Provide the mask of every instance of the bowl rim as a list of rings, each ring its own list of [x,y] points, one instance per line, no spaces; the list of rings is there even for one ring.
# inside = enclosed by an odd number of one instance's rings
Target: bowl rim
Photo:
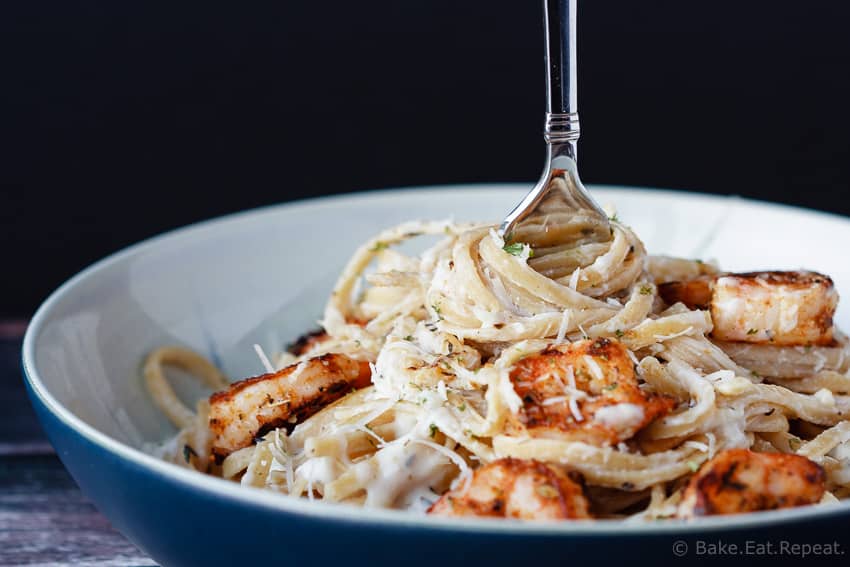
[[[800,521],[850,515],[850,500],[825,506],[812,506],[729,516],[708,517],[693,521],[678,520],[646,521],[601,520],[561,522],[524,522],[500,519],[457,519],[416,515],[403,510],[369,509],[337,503],[313,502],[303,498],[292,498],[184,469],[117,440],[83,421],[53,397],[39,376],[35,356],[38,339],[54,308],[70,290],[96,274],[129,257],[150,250],[163,241],[197,235],[232,223],[249,221],[259,215],[272,215],[284,210],[332,208],[351,201],[364,202],[400,196],[432,195],[440,191],[453,193],[528,189],[529,183],[474,183],[418,186],[363,191],[303,199],[254,208],[204,220],[164,232],[119,250],[88,266],[69,279],[47,297],[34,314],[25,333],[22,351],[22,365],[24,378],[39,403],[68,429],[100,449],[186,490],[204,492],[238,505],[257,506],[269,512],[306,516],[331,522],[347,522],[377,528],[397,527],[458,532],[529,536],[693,535],[714,532],[766,527]],[[732,200],[741,204],[813,215],[850,223],[850,218],[828,212],[738,197],[662,189],[612,185],[588,185],[594,189],[614,193],[641,193],[678,200],[720,203]]]

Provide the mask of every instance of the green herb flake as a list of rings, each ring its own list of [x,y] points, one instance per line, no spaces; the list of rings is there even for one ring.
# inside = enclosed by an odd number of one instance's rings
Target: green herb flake
[[[758,330],[753,328],[752,328],[747,331],[747,335],[754,335],[758,333]]]
[[[189,444],[184,444],[183,451],[183,455],[186,463],[190,463],[190,457],[193,456],[197,457],[197,454],[193,448]]]
[[[641,285],[639,292],[642,295],[651,295],[652,293],[652,287],[648,285]]]
[[[791,450],[796,452],[799,448],[801,446],[802,442],[799,438],[795,437],[790,437],[788,441]]]
[[[618,382],[614,382],[604,387],[603,390],[607,391],[611,391],[615,390],[618,386]]]
[[[609,216],[609,220],[613,222],[619,222],[619,219],[617,213],[614,213],[610,218]]]
[[[622,330],[618,329],[615,332],[615,336],[618,338],[622,338],[625,334]]]
[[[433,438],[435,437],[438,430],[437,426],[434,424],[430,424],[429,428],[430,430],[430,437]]]
[[[387,243],[382,241],[379,241],[375,243],[375,245],[369,250],[373,252],[378,252],[388,248],[389,246]]]
[[[504,251],[514,256],[520,256],[523,252],[525,246],[521,243],[516,242],[514,243],[506,244],[503,248]]]
[[[691,472],[695,473],[699,469],[699,465],[697,462],[693,461],[688,461],[687,464]]]
[[[462,412],[466,410],[466,405],[464,402],[462,405],[458,406],[458,410]]]
[[[414,338],[412,335],[408,335],[404,337],[404,340],[407,341],[411,342],[415,339]]]

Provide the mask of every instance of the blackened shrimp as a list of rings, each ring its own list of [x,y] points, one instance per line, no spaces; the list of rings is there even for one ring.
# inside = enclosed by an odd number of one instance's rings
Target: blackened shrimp
[[[717,277],[705,276],[686,281],[661,284],[658,291],[668,304],[681,302],[692,308],[710,309],[714,327],[712,338],[722,341],[783,345],[808,345],[829,346],[833,344],[833,319],[838,299],[832,280],[827,276],[812,272],[791,271],[787,272],[772,271],[722,275]]]
[[[482,466],[475,470],[471,479],[456,489],[446,493],[429,509],[428,514],[455,517],[489,517],[540,520],[586,519],[591,517],[588,510],[589,506],[580,484],[575,481],[561,468],[536,461],[505,458]]]
[[[623,344],[613,339],[600,338],[550,347],[538,354],[527,357],[516,363],[509,376],[523,404],[518,413],[507,425],[509,434],[580,441],[600,446],[616,444],[632,437],[635,433],[655,419],[669,412],[676,404],[671,398],[647,392],[639,387],[632,360]]]
[[[255,438],[277,427],[291,427],[354,389],[367,386],[372,381],[369,363],[355,360],[340,354],[326,354],[285,368],[276,372],[246,379],[231,385],[229,389],[213,394],[210,398],[209,427],[213,435],[212,453],[218,461],[239,449],[250,445]]]
[[[819,465],[800,455],[777,453],[758,453],[744,449],[729,449],[721,452],[704,464],[691,479],[685,491],[679,509],[679,516],[686,517],[742,513],[807,505],[819,502],[824,493],[825,473]]]

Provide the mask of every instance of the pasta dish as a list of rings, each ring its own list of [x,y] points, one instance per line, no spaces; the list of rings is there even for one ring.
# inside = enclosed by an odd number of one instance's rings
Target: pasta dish
[[[343,270],[325,307],[320,330],[306,334],[280,354],[256,347],[267,373],[232,383],[209,361],[184,347],[165,346],[148,354],[143,375],[153,400],[179,431],[158,453],[173,463],[246,485],[296,497],[441,515],[557,520],[686,518],[835,502],[850,495],[850,363],[847,338],[832,326],[838,297],[830,277],[807,271],[726,273],[710,262],[649,255],[631,229],[613,217],[609,239],[600,239],[585,218],[559,219],[558,229],[572,234],[571,244],[551,248],[532,235],[516,234],[507,242],[491,225],[425,221],[406,223],[378,234],[359,248]],[[187,371],[214,392],[191,408],[177,397],[167,375],[169,366]],[[399,252],[397,244],[429,234],[436,243],[418,256]]]

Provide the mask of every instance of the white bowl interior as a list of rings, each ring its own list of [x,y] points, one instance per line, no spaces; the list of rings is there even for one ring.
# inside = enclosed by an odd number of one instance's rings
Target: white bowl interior
[[[498,220],[522,196],[528,185],[470,186],[379,192],[322,199],[251,211],[183,229],[142,243],[93,266],[66,284],[43,305],[31,328],[35,374],[44,390],[84,422],[112,438],[136,448],[162,441],[174,431],[149,400],[140,376],[140,364],[147,351],[164,344],[182,344],[213,358],[234,379],[263,371],[251,346],[254,342],[273,352],[315,325],[335,277],[357,246],[379,230],[409,219]],[[651,252],[719,260],[722,267],[732,270],[811,268],[832,275],[842,296],[850,298],[850,267],[843,250],[850,241],[850,220],[825,214],[738,199],[649,190],[598,188],[593,193],[602,204],[615,204],[620,219],[633,227]],[[850,305],[842,304],[836,321],[850,329]],[[186,382],[181,391],[189,400],[201,394]]]

